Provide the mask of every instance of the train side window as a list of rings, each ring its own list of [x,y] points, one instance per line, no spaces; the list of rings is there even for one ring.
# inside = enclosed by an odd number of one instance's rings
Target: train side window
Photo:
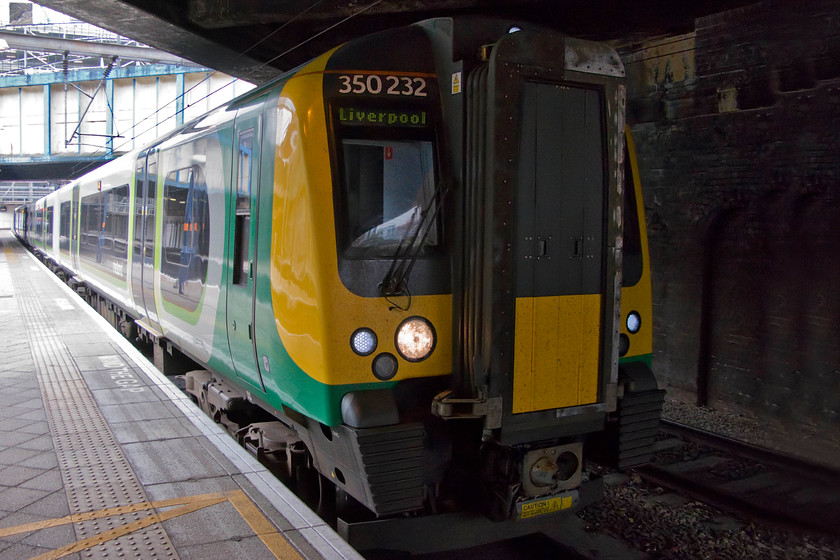
[[[143,205],[143,186],[144,182],[143,175],[145,171],[145,167],[141,160],[138,164],[135,174],[135,199],[134,206],[135,210],[134,231],[134,254],[139,256],[142,246],[143,232],[142,227]]]
[[[640,225],[637,202],[635,192],[635,188],[628,150],[625,145],[624,172],[624,212],[623,245],[623,269],[622,286],[627,287],[633,286],[640,281],[643,271],[643,255],[642,251]]]
[[[163,184],[163,202],[162,235],[161,244],[163,255],[161,264],[162,274],[172,280],[172,284],[166,283],[164,291],[171,291],[178,294],[177,303],[183,307],[194,309],[198,302],[206,277],[209,248],[209,205],[205,178],[201,167],[196,165],[172,171],[166,175]],[[184,306],[186,300],[195,305]],[[164,297],[171,299],[165,292]]]
[[[71,205],[70,201],[60,203],[59,220],[59,247],[62,252],[70,252],[70,235],[71,229],[70,225],[71,217]]]
[[[124,184],[109,191],[105,216],[106,230],[111,242],[111,247],[113,255],[119,259],[124,261],[127,257],[129,196],[129,188],[128,184]],[[124,270],[120,275],[124,277]]]
[[[128,216],[129,186],[126,184],[82,197],[80,201],[80,223],[79,254],[82,259],[90,263],[101,265],[108,273],[122,279],[127,275],[123,264],[127,257]],[[68,205],[67,212],[67,233],[69,234],[69,215],[70,209]],[[64,231],[64,217],[62,217],[61,230]],[[62,216],[65,211],[62,203]],[[69,235],[65,235],[68,241],[69,246]],[[65,237],[61,237],[64,244]]]
[[[193,233],[196,225],[193,221],[192,214],[191,186],[193,178],[192,167],[169,172],[164,181],[164,193],[162,239],[163,255],[165,262],[176,265],[188,266],[191,255],[194,251],[193,244]]]
[[[238,150],[237,193],[237,209],[246,208],[250,208],[250,198],[252,182],[253,145],[254,135],[254,129],[252,128],[241,132],[239,135]]]
[[[239,133],[238,146],[236,192],[236,210],[234,234],[234,252],[233,283],[237,285],[247,285],[250,272],[250,214],[254,156],[254,128],[249,128]]]
[[[89,262],[98,263],[102,263],[101,254],[99,250],[99,238],[101,233],[102,213],[102,193],[97,192],[93,194],[85,196],[81,198],[79,252],[82,259]]]
[[[156,163],[150,162],[147,169],[147,192],[145,210],[145,242],[148,247],[152,247],[155,242],[155,232],[156,192],[156,178],[157,174],[156,167]],[[151,260],[153,257],[153,252],[144,256]]]
[[[247,285],[250,271],[249,251],[250,231],[250,214],[238,214],[235,218],[234,263],[233,276],[233,283],[237,285]]]

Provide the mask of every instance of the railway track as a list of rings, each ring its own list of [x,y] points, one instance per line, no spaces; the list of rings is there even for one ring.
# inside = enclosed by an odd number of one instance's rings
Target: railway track
[[[787,529],[812,532],[834,536],[840,535],[840,471],[677,423],[663,420],[660,431],[666,435],[655,446],[656,455],[650,465],[635,470],[640,476],[650,482],[684,494],[747,519],[764,522]]]

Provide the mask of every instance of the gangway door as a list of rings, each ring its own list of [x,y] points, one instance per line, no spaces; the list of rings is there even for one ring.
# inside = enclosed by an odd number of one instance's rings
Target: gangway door
[[[598,90],[548,83],[524,82],[522,92],[522,116],[516,201],[515,316],[515,347],[513,377],[513,413],[519,413],[595,403],[597,398],[601,334],[604,207],[604,155],[600,96]]]
[[[493,47],[487,62],[471,71],[467,79],[467,150],[464,193],[465,239],[460,250],[464,281],[459,333],[464,377],[473,384],[472,397],[488,403],[485,425],[506,445],[602,429],[617,375],[618,303],[620,284],[620,156],[623,152],[623,66],[615,53],[599,45],[558,35],[523,31],[504,36]]]

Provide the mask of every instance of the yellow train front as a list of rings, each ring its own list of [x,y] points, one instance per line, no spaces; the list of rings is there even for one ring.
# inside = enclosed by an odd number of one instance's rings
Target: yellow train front
[[[599,454],[617,461],[629,438],[636,442],[633,458],[624,457],[624,466],[644,459],[652,440],[662,398],[650,371],[650,294],[641,204],[632,207],[638,256],[634,254],[633,308],[621,313],[622,269],[625,201],[639,196],[625,147],[623,67],[616,53],[604,45],[496,22],[440,19],[357,39],[301,67],[283,85],[277,103],[272,192],[236,221],[258,238],[253,343],[259,377],[246,400],[260,402],[292,431],[255,423],[243,440],[263,456],[303,446],[307,457],[282,468],[302,486],[301,469],[319,473],[338,488],[339,503],[359,503],[377,515],[458,509],[476,509],[495,519],[533,516],[578,505],[584,447],[597,440]]]

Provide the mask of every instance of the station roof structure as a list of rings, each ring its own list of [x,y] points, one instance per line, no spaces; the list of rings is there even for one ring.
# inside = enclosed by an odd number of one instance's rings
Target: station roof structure
[[[71,73],[87,70],[100,70],[108,66],[110,60],[116,57],[119,61],[118,67],[136,67],[157,64],[196,67],[200,65],[175,55],[149,47],[135,40],[82,21],[65,21],[45,23],[11,23],[0,28],[0,80],[24,76],[32,77],[40,74]]]
[[[38,0],[39,4],[141,41],[156,48],[254,83],[261,83],[314,57],[354,37],[383,29],[438,16],[471,15],[499,16],[542,24],[579,37],[603,40],[684,32],[692,27],[695,18],[749,4],[756,0],[709,0],[687,3],[664,0],[640,0],[632,2],[612,0],[288,0],[281,2],[274,0]]]
[[[106,77],[141,77],[190,72],[211,72],[206,68],[179,56],[144,45],[140,42],[90,24],[61,16],[40,22],[43,18],[36,17],[33,23],[32,6],[24,3],[11,3],[9,20],[0,27],[0,88],[27,88],[62,83],[83,93],[86,98],[93,99],[77,85],[84,82],[101,84]],[[77,175],[77,171],[101,164],[113,158],[115,153],[104,150],[100,153],[70,155],[40,154],[4,155],[0,158],[0,205],[13,206],[38,198]]]

